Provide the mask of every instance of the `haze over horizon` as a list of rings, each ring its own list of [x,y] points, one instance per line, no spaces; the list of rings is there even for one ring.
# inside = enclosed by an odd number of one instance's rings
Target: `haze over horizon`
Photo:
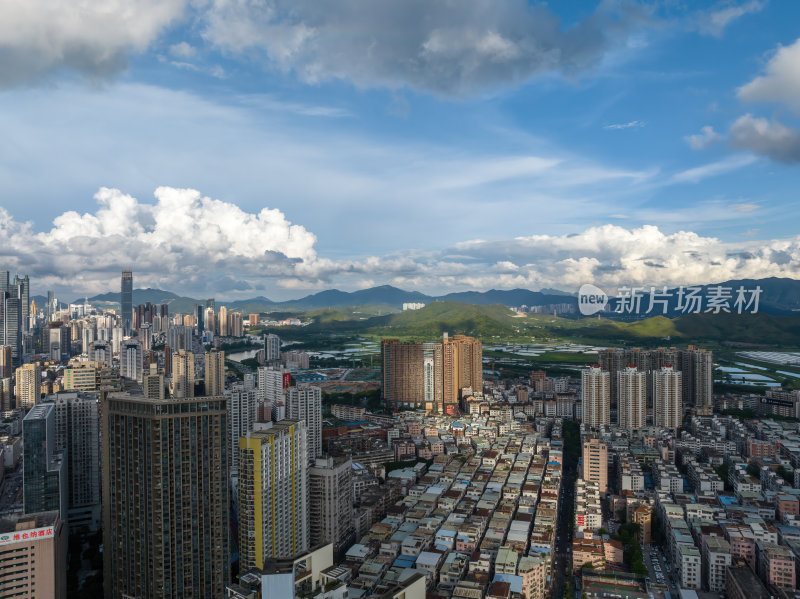
[[[317,2],[136,1],[124,3],[126,11],[80,6],[80,19],[70,19],[62,4],[35,0],[0,6],[0,121],[6,142],[0,148],[0,238],[4,267],[30,275],[36,290],[54,289],[58,295],[93,295],[117,289],[120,269],[133,267],[137,286],[176,290],[191,296],[295,298],[324,289],[358,290],[385,283],[434,295],[463,290],[556,288],[571,292],[587,281],[601,286],[702,284],[741,278],[800,277],[800,237],[797,233],[796,179],[800,153],[800,5],[773,1],[674,3],[599,2],[583,5],[476,0],[457,6],[448,2],[353,2],[336,10]]]

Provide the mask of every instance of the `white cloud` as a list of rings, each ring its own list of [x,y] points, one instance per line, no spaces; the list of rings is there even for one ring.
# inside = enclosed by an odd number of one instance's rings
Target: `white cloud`
[[[315,0],[267,0],[259,3],[240,0],[198,0],[202,33],[207,41],[227,52],[251,58],[261,53],[271,67],[294,74],[302,81],[313,83],[335,79],[347,80],[360,87],[414,88],[445,94],[465,94],[497,86],[512,85],[544,73],[575,73],[597,64],[616,49],[624,49],[632,30],[650,18],[645,9],[629,3],[602,3],[596,13],[566,29],[547,7],[514,0],[467,0],[455,3],[449,0],[356,0],[334,3]]]
[[[761,101],[783,103],[795,112],[800,113],[800,38],[788,46],[780,46],[766,65],[766,74],[757,77],[738,89],[738,96],[745,101]]]
[[[763,10],[766,5],[766,1],[756,0],[751,0],[746,2],[738,3],[727,1],[718,4],[710,10],[699,13],[696,19],[695,26],[702,33],[718,37],[722,35],[726,27],[733,22],[738,19],[749,14],[754,14]]]
[[[2,0],[0,7],[0,87],[12,86],[34,80],[62,68],[73,69],[90,77],[107,76],[125,67],[127,53],[145,51],[165,28],[180,18],[188,0],[110,0],[86,2],[77,2],[46,0]]]
[[[700,133],[689,135],[684,138],[691,148],[697,150],[704,149],[713,144],[722,141],[723,137],[719,134],[710,126],[703,126]]]
[[[756,157],[748,155],[735,155],[715,162],[685,170],[675,174],[672,178],[672,182],[677,183],[697,183],[705,179],[723,174],[751,164],[757,160]]]
[[[752,212],[759,209],[761,207],[757,204],[753,203],[738,203],[736,204],[732,204],[731,207],[738,212],[743,212],[747,213]]]
[[[197,49],[186,41],[182,41],[169,47],[170,54],[174,57],[182,59],[192,59],[197,53]]]
[[[301,225],[290,223],[279,210],[266,208],[249,214],[232,203],[211,199],[194,190],[162,187],[155,190],[155,204],[142,203],[116,189],[101,188],[96,195],[98,210],[81,214],[70,210],[58,216],[49,230],[35,233],[31,224],[18,222],[4,209],[0,208],[0,259],[7,268],[31,274],[35,293],[51,287],[66,295],[92,294],[117,288],[120,268],[133,267],[138,286],[153,286],[195,296],[247,297],[260,294],[280,298],[315,289],[335,287],[347,289],[386,283],[433,293],[467,289],[556,287],[569,290],[589,281],[610,288],[623,284],[660,285],[707,283],[736,278],[779,276],[800,277],[800,237],[732,244],[684,230],[668,234],[653,226],[629,228],[613,225],[596,226],[568,235],[539,234],[509,239],[464,241],[436,251],[410,251],[337,260],[318,255],[316,236]]]
[[[800,163],[800,131],[783,125],[775,120],[771,122],[766,119],[753,117],[749,113],[739,118],[732,126],[729,133],[729,140],[732,147],[739,149],[745,149],[783,163]]]
[[[641,128],[646,126],[645,122],[637,120],[634,120],[629,122],[621,123],[610,124],[603,127],[603,129],[610,130],[622,130],[632,128]]]

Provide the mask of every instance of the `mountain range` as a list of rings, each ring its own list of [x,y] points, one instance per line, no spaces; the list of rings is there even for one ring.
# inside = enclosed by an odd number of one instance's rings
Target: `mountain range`
[[[217,301],[216,305],[245,313],[283,311],[302,311],[349,306],[384,306],[388,311],[401,309],[403,303],[419,302],[427,304],[435,302],[457,302],[474,305],[535,306],[545,306],[555,304],[578,304],[576,295],[554,289],[548,289],[544,292],[522,289],[455,292],[439,296],[432,296],[416,291],[407,291],[388,285],[350,292],[334,289],[321,291],[298,299],[278,302],[262,296],[233,301]],[[800,281],[786,278],[767,278],[734,280],[703,286],[703,294],[708,293],[709,288],[719,285],[724,287],[753,289],[758,285],[762,289],[759,311],[771,314],[784,314],[800,311]],[[205,299],[195,299],[164,290],[148,288],[133,290],[133,304],[156,303],[169,303],[171,312],[188,313],[198,304],[205,305]],[[119,304],[119,292],[110,292],[88,298],[90,304]],[[671,303],[668,315],[678,315]],[[85,300],[81,297],[73,303],[81,303]]]

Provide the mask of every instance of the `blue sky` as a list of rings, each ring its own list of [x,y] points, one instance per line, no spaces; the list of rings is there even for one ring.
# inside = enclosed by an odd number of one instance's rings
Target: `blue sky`
[[[740,276],[798,276],[800,202],[796,201],[800,145],[800,5],[792,1],[527,3],[521,0],[347,0],[324,2],[309,0],[107,0],[79,8],[38,0],[13,0],[0,7],[0,261],[33,277],[35,292],[50,287],[67,296],[116,289],[121,267],[133,266],[138,286],[158,286],[187,294],[284,299],[331,287],[351,289],[386,283],[428,292],[511,287],[573,289],[590,280],[605,285],[707,283]]]

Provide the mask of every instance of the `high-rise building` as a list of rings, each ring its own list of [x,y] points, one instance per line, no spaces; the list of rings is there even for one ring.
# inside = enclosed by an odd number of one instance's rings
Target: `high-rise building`
[[[713,406],[713,355],[711,351],[697,348],[689,345],[686,350],[678,350],[678,367],[682,375],[682,399],[684,404],[688,406],[703,407]]]
[[[239,439],[252,431],[255,420],[257,399],[255,390],[246,388],[244,384],[236,384],[223,392],[228,401],[228,415],[229,432],[228,437],[230,445],[229,450],[229,465],[232,471],[238,471],[239,447]]]
[[[479,393],[483,388],[482,367],[482,345],[479,340],[460,335],[449,337],[445,334],[441,343],[427,343],[401,342],[396,339],[383,339],[381,344],[382,366],[382,389],[384,401],[388,407],[396,408],[403,407],[423,408],[430,412],[440,412],[453,413],[458,409],[461,391],[467,387]]]
[[[141,345],[138,340],[132,339],[121,342],[120,349],[120,376],[140,383],[142,382],[143,372],[143,350]]]
[[[268,363],[273,361],[280,360],[281,345],[281,341],[278,335],[272,334],[265,335],[265,359]]]
[[[257,397],[259,401],[269,403],[273,405],[284,401],[284,391],[289,386],[285,384],[285,376],[289,373],[280,367],[264,366],[266,367],[259,367],[257,373]]]
[[[159,400],[123,394],[110,394],[103,403],[101,422],[102,456],[102,487],[105,595],[107,599],[125,597],[214,599],[224,596],[224,588],[229,579],[229,487],[227,471],[227,409],[225,397],[211,397]]]
[[[15,368],[22,364],[23,353],[22,336],[23,331],[21,298],[21,287],[9,285],[9,271],[0,271],[0,344],[12,346],[12,363]]]
[[[381,343],[382,365],[382,389],[384,401],[387,407],[394,409],[405,407],[423,407],[425,395],[425,376],[423,348],[423,344],[414,342],[401,342],[396,339],[383,339]]]
[[[322,388],[315,386],[308,385],[290,386],[286,392],[286,418],[303,421],[305,423],[308,446],[307,456],[311,464],[317,456],[322,456]]]
[[[12,358],[12,347],[9,345],[0,345],[0,378],[7,378],[12,376],[14,370]]]
[[[672,366],[665,366],[653,373],[654,421],[654,425],[661,428],[676,429],[680,427],[683,415],[682,400],[682,373],[673,370]]]
[[[192,328],[184,325],[176,325],[168,327],[166,338],[166,345],[170,347],[172,351],[184,350],[188,351],[192,351]]]
[[[47,293],[47,304],[44,311],[45,321],[49,322],[53,320],[57,308],[56,305],[56,300],[54,295],[54,291],[50,290]]]
[[[197,335],[201,338],[205,328],[205,320],[204,322],[205,307],[201,305],[197,305],[195,308],[195,312],[196,318],[195,317]]]
[[[12,409],[14,402],[12,379],[9,377],[5,378],[0,378],[0,412],[4,411],[8,411]]]
[[[97,394],[73,393],[59,393],[52,398],[55,408],[56,451],[63,452],[66,457],[67,497],[67,519],[71,530],[84,529],[92,532],[99,530],[101,522],[100,458],[99,412]]]
[[[51,403],[39,403],[28,412],[23,420],[23,500],[25,513],[32,513],[58,510],[62,517],[67,517],[67,483],[66,460],[63,452],[57,451],[55,406]]]
[[[610,425],[610,376],[608,372],[603,370],[598,366],[592,366],[582,370],[581,375],[582,385],[581,389],[583,422],[587,427],[594,428]]]
[[[228,319],[227,308],[224,306],[220,306],[218,313],[218,329],[217,333],[221,336],[228,336]]]
[[[49,356],[51,360],[60,361],[64,355],[68,356],[71,352],[71,337],[70,328],[59,322],[52,322],[47,325],[44,332],[46,336],[46,345],[43,349]]]
[[[194,354],[185,350],[180,350],[172,354],[172,379],[171,386],[173,398],[189,398],[194,396]]]
[[[150,399],[162,400],[165,399],[165,381],[163,372],[159,371],[156,363],[151,363],[148,370],[146,370],[143,376],[143,391],[146,397]]]
[[[480,392],[483,387],[482,343],[474,338],[461,335],[450,337],[445,333],[441,344],[437,344],[434,353],[434,367],[436,382],[435,397],[436,409],[449,414],[458,410],[461,390],[467,388]]]
[[[0,597],[16,597],[30,599],[65,599],[67,590],[67,530],[58,511],[50,511],[33,514],[14,514],[0,517]]]
[[[22,331],[23,335],[29,332],[30,318],[30,280],[28,274],[21,278],[19,275],[15,275],[13,286],[19,288],[18,296],[20,300],[20,308]]]
[[[352,462],[349,457],[318,457],[309,469],[310,509],[310,534],[311,546],[315,547],[331,543],[339,547],[348,545],[354,537],[353,516]]]
[[[233,312],[228,315],[228,335],[234,337],[240,337],[244,336],[243,319],[241,313]]]
[[[31,408],[39,402],[41,398],[41,370],[38,363],[34,364],[26,364],[16,369],[16,386],[15,391],[17,408]]]
[[[121,326],[124,335],[130,335],[132,330],[133,306],[132,296],[133,288],[133,276],[131,270],[123,270],[121,277]]]
[[[637,430],[646,426],[646,374],[638,370],[633,366],[629,366],[623,371],[617,372],[618,414],[619,426],[629,430]]]
[[[290,557],[309,549],[308,465],[305,423],[294,420],[283,420],[278,422],[259,425],[260,428],[239,439],[239,514],[240,572],[255,567],[263,567],[265,559]]]
[[[207,395],[212,395],[217,396],[222,395],[225,388],[225,355],[224,351],[213,350],[204,354],[205,366],[205,390]]]
[[[582,476],[583,480],[597,483],[600,493],[603,494],[608,491],[608,447],[606,443],[596,438],[583,439],[582,472]]]
[[[111,343],[105,340],[99,340],[94,342],[89,346],[88,353],[88,359],[90,362],[94,362],[100,365],[110,366],[112,363],[112,358],[113,356]]]

